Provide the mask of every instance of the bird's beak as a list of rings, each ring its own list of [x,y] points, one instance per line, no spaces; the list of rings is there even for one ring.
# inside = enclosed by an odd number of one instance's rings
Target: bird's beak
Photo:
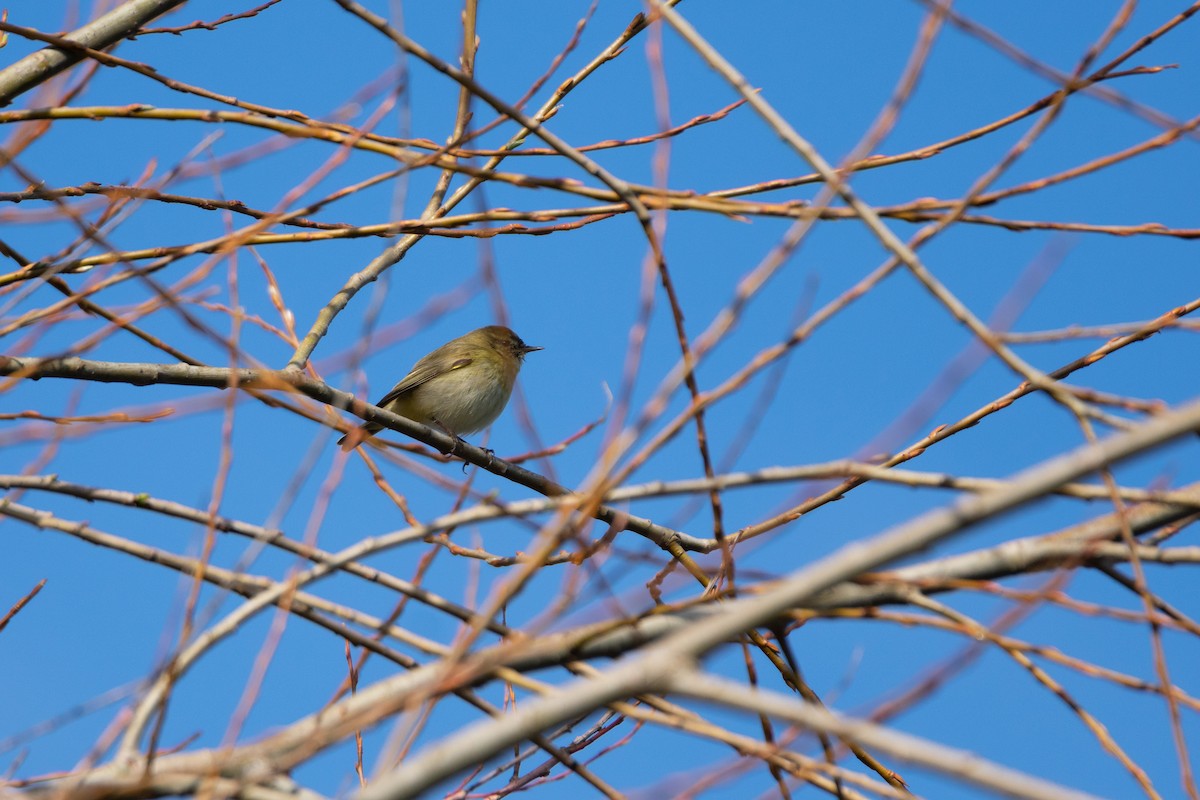
[[[538,346],[530,346],[526,345],[522,347],[522,354],[526,354],[531,352],[543,350],[545,348]]]

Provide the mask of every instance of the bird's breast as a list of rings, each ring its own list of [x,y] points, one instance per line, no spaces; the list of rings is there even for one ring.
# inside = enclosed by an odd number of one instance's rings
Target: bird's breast
[[[476,361],[464,367],[445,373],[421,386],[417,391],[419,401],[427,415],[460,436],[474,433],[490,425],[502,412],[511,394],[515,377],[502,369],[494,369],[489,365]]]

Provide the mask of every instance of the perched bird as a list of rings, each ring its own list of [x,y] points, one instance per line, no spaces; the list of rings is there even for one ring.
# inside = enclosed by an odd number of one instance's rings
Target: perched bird
[[[544,348],[526,345],[510,328],[494,325],[478,329],[450,341],[421,358],[403,379],[392,388],[376,405],[420,423],[441,428],[453,436],[470,434],[486,428],[498,417],[505,407],[526,354]],[[338,443],[347,452],[384,427],[369,421],[341,438]]]

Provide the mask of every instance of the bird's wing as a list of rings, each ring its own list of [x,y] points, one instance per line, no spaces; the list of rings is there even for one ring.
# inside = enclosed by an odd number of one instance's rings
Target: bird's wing
[[[460,357],[451,362],[449,369],[439,367],[438,363],[445,354],[442,347],[421,358],[410,372],[383,397],[375,404],[381,408],[394,400],[448,371],[460,369],[472,363],[472,357]]]

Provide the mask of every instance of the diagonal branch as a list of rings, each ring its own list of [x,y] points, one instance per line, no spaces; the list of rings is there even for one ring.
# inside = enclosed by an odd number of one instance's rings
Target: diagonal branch
[[[129,0],[106,14],[69,34],[67,38],[90,49],[101,50],[112,46],[134,33],[144,24],[182,4],[186,0]],[[35,52],[0,71],[0,106],[8,105],[19,95],[48,80],[84,58],[82,52],[68,52],[60,48],[51,46]]]

